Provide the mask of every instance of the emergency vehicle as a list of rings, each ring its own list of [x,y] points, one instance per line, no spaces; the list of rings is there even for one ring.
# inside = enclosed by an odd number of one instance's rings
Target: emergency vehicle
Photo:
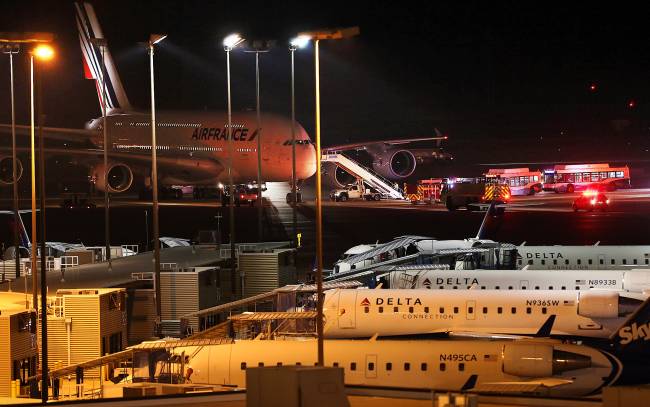
[[[487,209],[487,205],[493,202],[497,204],[507,204],[511,197],[511,191],[509,185],[505,183],[498,183],[493,180],[489,180],[480,178],[470,178],[451,180],[444,184],[442,190],[440,197],[440,201],[445,204],[448,210],[453,211],[461,207],[468,209]]]
[[[509,185],[510,189],[512,195],[532,195],[542,191],[542,187],[543,175],[541,171],[532,171],[528,168],[497,168],[491,169],[483,175],[487,178],[486,179],[495,181],[499,178],[501,183],[505,183]]]
[[[419,180],[417,184],[405,184],[405,192],[406,190],[405,198],[414,204],[434,204],[440,202],[440,197],[445,180],[439,178],[435,179],[430,179]]]

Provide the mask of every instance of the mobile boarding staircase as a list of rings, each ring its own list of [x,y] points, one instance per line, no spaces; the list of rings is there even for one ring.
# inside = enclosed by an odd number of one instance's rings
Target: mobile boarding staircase
[[[404,199],[404,196],[401,190],[390,181],[380,176],[368,168],[351,159],[340,152],[331,150],[332,151],[325,150],[321,159],[322,162],[331,162],[335,164],[352,175],[363,180],[367,185],[375,189],[390,199]]]

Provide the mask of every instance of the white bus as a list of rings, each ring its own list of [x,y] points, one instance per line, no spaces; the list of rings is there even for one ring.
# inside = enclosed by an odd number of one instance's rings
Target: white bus
[[[608,164],[602,163],[600,164],[587,164],[555,165],[553,169],[544,171],[544,178],[543,189],[546,191],[553,191],[557,193],[564,192],[571,193],[575,191],[590,189],[612,191],[621,188],[630,188],[630,183],[629,166],[612,167]]]
[[[542,191],[542,173],[539,171],[532,171],[528,168],[510,168],[506,169],[491,169],[483,175],[489,180],[500,179],[502,183],[507,183],[510,187],[512,195],[532,195]]]

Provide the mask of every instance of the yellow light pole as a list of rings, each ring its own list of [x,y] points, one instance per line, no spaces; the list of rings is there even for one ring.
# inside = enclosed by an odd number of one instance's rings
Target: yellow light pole
[[[47,303],[46,258],[45,212],[44,143],[42,128],[43,115],[42,110],[42,88],[41,71],[39,67],[37,80],[38,92],[39,134],[39,161],[40,207],[41,214],[40,221],[40,262],[41,266],[40,279],[41,309],[41,368],[42,372],[41,397],[43,403],[48,402],[48,368],[47,335]],[[30,60],[31,104],[31,133],[32,197],[32,233],[34,240],[32,244],[32,256],[34,291],[36,296],[36,265],[35,252],[36,236],[34,232],[36,224],[35,191],[35,176],[34,171],[35,167],[34,134],[34,58],[44,63],[54,58],[54,49],[45,43],[35,47],[32,51]]]
[[[315,113],[316,119],[315,124],[316,152],[317,158],[316,163],[317,167],[316,178],[316,229],[317,271],[316,275],[317,293],[317,318],[316,322],[318,339],[317,343],[318,349],[318,365],[324,366],[323,317],[323,258],[322,225],[322,202],[321,179],[321,153],[320,130],[320,86],[319,63],[319,40],[344,39],[356,36],[360,33],[359,27],[349,27],[351,28],[306,32],[300,33],[298,37],[308,37],[314,40],[315,50],[314,56],[315,64]]]

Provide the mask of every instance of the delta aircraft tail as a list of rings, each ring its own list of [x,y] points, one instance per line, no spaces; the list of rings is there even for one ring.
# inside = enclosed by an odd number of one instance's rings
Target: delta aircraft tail
[[[131,106],[121,82],[116,68],[110,52],[107,46],[101,47],[93,43],[92,39],[104,39],[102,31],[92,5],[85,2],[75,3],[77,27],[79,32],[80,44],[83,57],[85,78],[95,80],[100,105],[100,109],[103,109],[103,95],[106,94],[106,107],[108,115],[131,110]],[[105,61],[106,81],[106,87],[105,92],[102,92],[102,79],[103,75],[102,56],[102,52]]]

